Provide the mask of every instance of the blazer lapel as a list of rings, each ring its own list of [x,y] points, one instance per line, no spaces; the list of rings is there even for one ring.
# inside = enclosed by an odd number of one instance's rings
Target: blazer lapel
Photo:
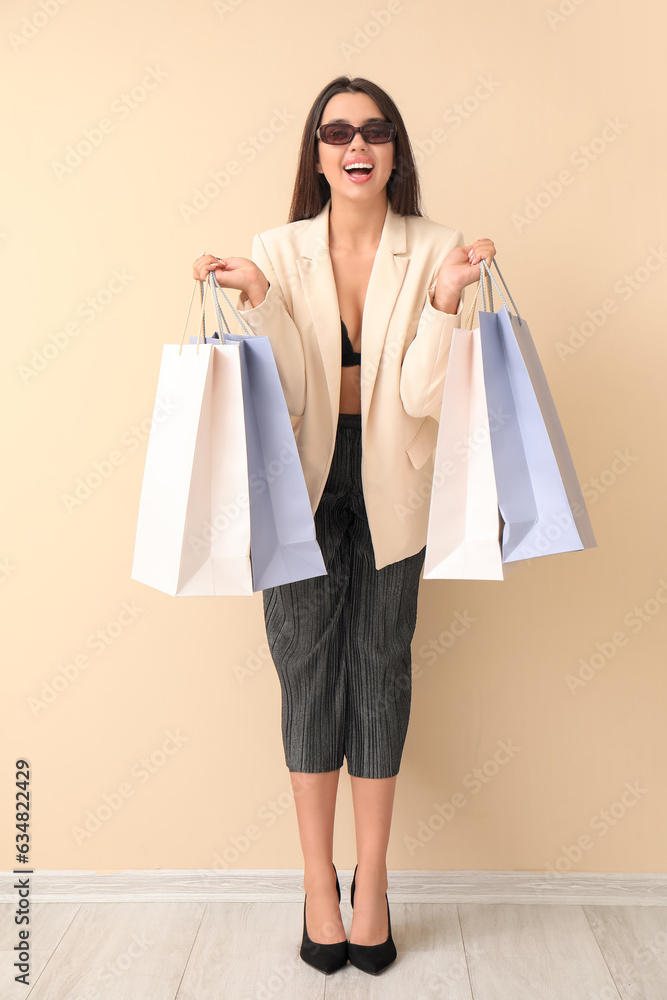
[[[403,283],[409,259],[407,252],[406,221],[404,217],[394,213],[388,202],[384,225],[370,277],[363,309],[361,335],[361,391],[362,421],[366,423],[372,394],[389,323],[398,295]]]
[[[362,419],[365,424],[389,321],[406,272],[408,262],[405,218],[393,212],[388,202],[386,216],[369,281],[362,316],[361,343],[361,395]],[[339,304],[329,249],[329,200],[318,215],[313,218],[304,235],[302,252],[296,262],[320,348],[330,400],[332,420],[335,427],[339,410],[341,367],[341,334]]]
[[[340,393],[341,330],[338,297],[329,252],[329,200],[320,212],[312,219],[304,235],[302,252],[296,261],[302,284],[303,291],[308,305],[320,350],[330,401],[332,425],[336,427]]]

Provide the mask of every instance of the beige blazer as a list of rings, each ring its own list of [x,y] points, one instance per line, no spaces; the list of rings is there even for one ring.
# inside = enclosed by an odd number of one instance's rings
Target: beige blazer
[[[363,308],[361,342],[362,485],[377,569],[418,552],[425,546],[439,412],[453,328],[462,326],[463,295],[455,316],[436,310],[431,301],[440,264],[452,248],[465,245],[462,232],[420,217],[400,216],[388,206]],[[317,507],[326,482],[335,446],[341,379],[341,325],[338,298],[329,251],[329,201],[316,217],[276,227],[254,236],[251,254],[271,285],[263,302],[252,309],[244,293],[240,293],[237,307],[254,334],[269,336],[291,418],[313,512]]]

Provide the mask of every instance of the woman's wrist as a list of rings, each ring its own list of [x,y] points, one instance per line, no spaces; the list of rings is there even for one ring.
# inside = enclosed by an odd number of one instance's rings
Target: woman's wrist
[[[438,283],[435,289],[432,301],[433,307],[439,311],[446,313],[455,315],[458,311],[461,292],[448,286],[445,286]]]
[[[246,296],[252,309],[263,303],[269,288],[269,282],[265,279],[256,283],[249,287],[246,291]]]

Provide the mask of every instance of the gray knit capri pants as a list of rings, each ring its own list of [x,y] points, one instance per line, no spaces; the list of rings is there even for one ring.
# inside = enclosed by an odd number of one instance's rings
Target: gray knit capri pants
[[[267,640],[280,681],[282,697],[282,737],[288,770],[311,773],[338,770],[346,757],[350,776],[381,779],[398,773],[409,720],[411,697],[411,644],[416,625],[418,590],[426,549],[377,571],[363,496],[361,478],[361,414],[339,414],[334,454],[325,488],[314,515],[315,530],[328,574],[263,590],[263,599]]]

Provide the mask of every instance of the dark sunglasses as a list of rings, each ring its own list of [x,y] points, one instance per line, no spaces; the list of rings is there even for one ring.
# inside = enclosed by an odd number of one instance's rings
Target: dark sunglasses
[[[397,131],[397,126],[391,122],[379,121],[377,122],[368,122],[361,126],[355,126],[345,123],[331,123],[320,126],[315,133],[316,138],[328,144],[348,144],[358,131],[361,135],[364,141],[373,144],[381,144],[390,142],[395,138]]]

